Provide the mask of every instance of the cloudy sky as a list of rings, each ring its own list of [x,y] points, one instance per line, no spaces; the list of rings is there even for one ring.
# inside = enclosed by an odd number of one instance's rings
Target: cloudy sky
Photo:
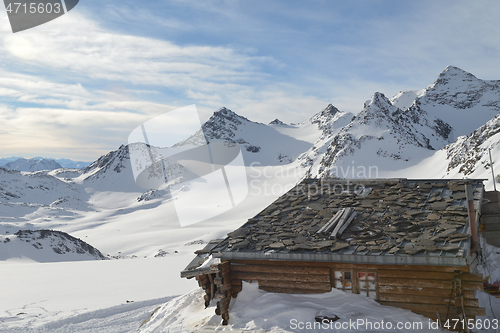
[[[457,66],[483,79],[500,79],[500,26],[498,22],[500,3],[496,1],[423,0],[419,1],[311,1],[278,0],[226,1],[164,0],[139,1],[123,0],[82,0],[69,14],[43,25],[13,35],[4,7],[0,14],[0,158],[9,156],[67,158],[90,161],[126,142],[130,132],[145,121],[179,107],[195,103],[203,121],[222,105],[252,120],[266,123],[276,118],[289,122],[302,122],[331,103],[342,110],[358,112],[376,90],[391,97],[401,90],[423,88],[432,83],[447,65]]]

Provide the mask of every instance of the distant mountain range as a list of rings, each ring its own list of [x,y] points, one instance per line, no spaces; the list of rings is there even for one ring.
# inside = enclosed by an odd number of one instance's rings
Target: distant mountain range
[[[60,158],[62,159],[49,159],[41,157],[36,157],[29,159],[24,158],[20,157],[9,157],[7,158],[0,158],[0,167],[12,170],[25,171],[29,172],[47,170],[54,170],[60,168],[77,168],[82,169],[90,165],[91,162],[75,161],[68,159]]]

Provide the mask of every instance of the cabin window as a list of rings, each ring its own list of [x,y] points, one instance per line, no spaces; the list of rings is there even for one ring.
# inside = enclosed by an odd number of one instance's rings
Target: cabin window
[[[372,270],[362,270],[352,269],[354,270],[333,271],[333,284],[334,288],[348,292],[353,293],[360,294],[372,298],[376,300],[378,299],[377,291],[378,287],[377,275],[376,271]]]
[[[353,292],[352,275],[350,271],[334,271],[334,287],[341,290],[352,293]]]
[[[357,285],[357,291],[358,293],[372,298],[377,300],[377,281],[376,272],[372,271],[356,271],[358,284]]]

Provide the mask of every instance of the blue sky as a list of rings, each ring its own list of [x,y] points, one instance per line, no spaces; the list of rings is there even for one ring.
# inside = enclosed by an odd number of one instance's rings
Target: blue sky
[[[433,82],[446,65],[455,65],[483,79],[500,79],[500,27],[497,23],[500,5],[497,1],[314,1],[273,0],[233,1],[179,1],[81,0],[73,10],[59,19],[23,32],[12,34],[4,8],[0,12],[0,156],[32,156],[63,157],[90,161],[126,142],[129,133],[141,123],[170,110],[195,103],[204,121],[219,107],[225,106],[252,120],[266,123],[276,118],[289,122],[302,122],[331,103],[342,110],[358,112],[376,90],[391,97],[402,89],[423,89]]]

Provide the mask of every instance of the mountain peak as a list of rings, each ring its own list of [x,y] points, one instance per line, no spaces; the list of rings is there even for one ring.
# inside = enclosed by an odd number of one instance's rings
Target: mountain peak
[[[124,169],[126,168],[127,163],[130,158],[129,149],[129,145],[122,145],[118,149],[110,152],[102,156],[91,164],[85,168],[83,173],[86,179],[90,177],[97,178],[104,173],[109,169],[113,169],[116,173],[120,173]]]
[[[214,112],[214,113],[207,122],[207,123],[213,121],[229,120],[230,122],[234,122],[241,123],[242,119],[244,121],[251,121],[246,118],[242,116],[241,116],[229,109],[225,107],[221,107],[221,108]]]
[[[367,109],[373,107],[375,107],[382,110],[387,110],[395,108],[390,101],[384,94],[379,92],[375,92],[372,96],[371,99],[366,102],[365,103],[364,108]]]
[[[285,123],[277,118],[275,119],[268,124],[272,125],[286,125]]]
[[[450,83],[450,81],[461,82],[473,82],[478,80],[474,75],[459,68],[454,66],[449,65],[440,73],[436,81],[434,82],[433,87],[441,85],[446,85]]]
[[[236,137],[237,137],[236,133],[240,131],[241,127],[245,127],[247,124],[254,123],[246,118],[237,114],[229,109],[223,107],[213,113],[213,115],[202,125],[202,131],[204,132],[204,136],[208,141],[219,140],[233,142],[237,142],[240,144],[248,143],[244,140],[237,140]]]
[[[453,75],[460,74],[469,76],[470,75],[475,76],[470,73],[465,71],[458,67],[452,65],[448,65],[443,71],[441,74],[449,74]]]
[[[326,108],[322,111],[328,113],[330,113],[328,114],[334,115],[340,111],[330,103],[331,104],[328,104]]]
[[[333,119],[336,114],[340,113],[340,111],[335,107],[331,104],[328,104],[324,109],[316,114],[312,117],[311,117],[309,121],[314,124],[315,123],[322,124],[329,121],[329,120]]]
[[[223,107],[219,108],[216,112],[215,110],[214,115],[215,113],[228,114],[237,114],[235,113],[231,110],[225,107]]]

